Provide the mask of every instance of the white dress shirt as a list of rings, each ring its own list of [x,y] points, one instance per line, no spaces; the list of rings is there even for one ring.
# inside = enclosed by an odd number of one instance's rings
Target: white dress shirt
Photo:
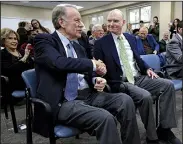
[[[84,79],[84,75],[82,74],[78,74],[78,79],[79,85],[78,86],[78,90],[83,90],[81,89],[89,88],[87,81]],[[67,56],[68,58],[67,47],[67,46],[70,42],[67,38],[58,31],[56,30],[57,33],[60,39],[61,40],[65,50]],[[74,58],[77,58],[77,55],[74,49],[73,52]]]
[[[127,55],[126,58],[128,59],[130,66],[132,70],[133,76],[138,76],[139,74],[136,68],[135,67],[135,61],[133,55],[133,53],[129,44],[128,41],[122,33],[121,36],[123,40],[124,45],[126,50]],[[124,67],[121,59],[120,58],[120,49],[119,44],[117,39],[118,37],[118,35],[112,33],[113,38],[116,46],[118,55],[120,60],[121,67],[123,71],[123,77],[126,77],[125,70],[124,72]]]

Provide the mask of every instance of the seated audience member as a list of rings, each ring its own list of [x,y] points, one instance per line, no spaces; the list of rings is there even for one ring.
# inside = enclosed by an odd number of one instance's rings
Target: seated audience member
[[[107,26],[105,22],[103,25],[102,23],[102,27],[104,31],[104,35],[108,34]]]
[[[87,34],[87,35],[89,39],[91,35],[92,37],[92,28],[94,24],[90,24],[89,27],[89,31],[88,29]]]
[[[37,33],[48,33],[48,34],[52,32],[47,28],[43,27],[37,19],[33,19],[31,20],[31,24],[32,26],[34,31],[37,31]]]
[[[21,77],[21,73],[26,70],[33,68],[33,61],[30,59],[29,54],[30,52],[28,48],[29,45],[28,44],[25,50],[25,54],[23,55],[20,54],[17,49],[19,37],[17,33],[14,31],[8,28],[4,28],[2,29],[1,30],[1,38],[2,46],[5,47],[2,51],[1,49],[1,69],[2,75],[4,75],[8,77],[9,79],[10,85],[9,83],[10,89],[10,93],[15,90],[24,90],[25,88],[25,86],[22,78]]]
[[[100,61],[88,59],[83,49],[80,45],[73,41],[81,37],[82,28],[83,26],[81,22],[81,16],[76,7],[69,5],[58,6],[53,9],[52,14],[52,21],[56,31],[52,34],[40,34],[35,37],[35,68],[38,79],[37,93],[36,97],[40,98],[50,104],[53,114],[54,123],[56,122],[64,124],[68,126],[76,127],[82,131],[87,132],[91,135],[95,135],[100,144],[140,144],[140,140],[135,113],[135,107],[132,100],[128,95],[121,93],[112,94],[103,92],[106,83],[105,79],[98,77],[92,77],[93,70],[98,74],[104,75],[106,72],[105,64]],[[42,112],[38,105],[35,105],[36,112],[34,124],[34,131],[40,134],[44,135],[48,133],[48,129],[46,130],[47,125],[46,121],[42,121]],[[116,118],[121,125],[121,141],[118,132]]]
[[[171,32],[170,37],[171,40],[174,34],[175,35],[177,32],[177,26],[180,21],[177,17],[175,20],[174,18],[174,20],[171,27],[170,27],[169,31]]]
[[[93,39],[89,40],[89,42],[91,49],[92,56],[93,56],[93,52],[94,46],[95,41],[99,39],[104,36],[104,30],[103,30],[101,25],[99,24],[95,24],[97,25],[94,25],[92,29]]]
[[[19,34],[19,39],[20,39],[18,44],[18,48],[20,48],[23,43],[28,42],[28,41],[30,34],[33,29],[32,25],[28,22],[24,21],[20,21],[22,22],[19,22],[18,26],[20,27],[17,29],[18,36]]]
[[[148,33],[153,35],[156,41],[159,42],[159,26],[158,17],[156,16],[153,17],[153,22],[150,26],[148,32]]]
[[[136,51],[137,47],[135,37],[127,33],[123,33],[122,30],[125,21],[123,14],[120,10],[117,9],[110,11],[107,17],[108,25],[108,29],[111,33],[103,37],[95,42],[94,57],[97,61],[99,59],[105,63],[107,69],[107,73],[103,76],[111,87],[112,92],[123,92],[128,94],[133,99],[136,106],[139,110],[140,115],[143,123],[146,130],[147,140],[147,144],[159,144],[158,139],[166,142],[172,144],[182,144],[178,138],[176,138],[171,129],[177,126],[176,115],[175,111],[176,107],[175,102],[175,91],[173,83],[169,80],[158,77],[148,65],[141,59],[139,55]],[[160,110],[159,125],[156,131],[152,106],[153,105],[151,96],[160,96],[159,100]]]
[[[159,53],[166,52],[166,46],[169,41],[169,33],[170,32],[166,31],[163,33],[163,38],[159,41],[159,45],[160,49],[159,47]]]
[[[94,45],[95,41],[98,39],[99,39],[104,36],[104,31],[101,25],[99,24],[97,24],[93,26],[92,29],[93,39],[88,41],[90,42],[89,43],[92,45]]]
[[[34,37],[38,34],[40,34],[36,32],[38,31],[31,30],[31,32],[29,33],[31,33],[29,37],[27,42],[23,43],[20,47],[19,52],[23,55],[24,55],[26,47],[28,46],[26,45],[29,45],[28,48],[30,51],[30,56],[33,60],[34,58],[34,48],[33,50],[34,44]]]
[[[128,23],[127,26],[126,32],[130,34],[133,34],[132,24]]]
[[[148,34],[148,29],[145,27],[141,27],[139,31],[139,33],[137,37],[136,35],[137,43],[137,49],[136,49],[139,55],[154,54],[158,54],[159,52],[159,44],[155,41],[154,37],[150,34]]]
[[[167,73],[171,76],[169,77],[176,78],[181,78],[183,77],[182,64],[183,64],[182,59],[182,54],[183,50],[182,45],[182,37],[183,21],[180,21],[177,26],[177,33],[175,35],[170,41],[167,45],[166,48],[166,59],[167,65],[173,64],[177,64],[179,66],[175,67],[171,67],[167,69]]]

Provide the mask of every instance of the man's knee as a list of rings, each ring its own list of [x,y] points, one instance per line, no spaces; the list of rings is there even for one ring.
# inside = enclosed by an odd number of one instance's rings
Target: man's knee
[[[121,109],[124,109],[126,111],[135,111],[135,107],[134,103],[132,99],[129,95],[123,93],[119,93],[120,97],[119,102],[120,100],[122,104],[121,105]]]
[[[99,122],[100,120],[100,123],[106,121],[104,122],[113,123],[115,122],[115,117],[110,113],[106,110],[102,109],[102,111],[100,112],[96,118]]]
[[[146,91],[142,93],[142,98],[143,102],[149,102],[147,103],[152,102],[153,102],[153,98],[150,92]]]

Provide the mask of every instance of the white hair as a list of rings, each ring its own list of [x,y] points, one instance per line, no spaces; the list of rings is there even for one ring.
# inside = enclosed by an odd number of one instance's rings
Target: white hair
[[[122,11],[118,9],[113,9],[115,10],[111,10],[108,15],[113,13],[117,13],[121,15],[122,17],[122,19],[124,19],[124,15]]]
[[[102,25],[100,24],[95,24],[92,28],[92,32],[96,31],[100,29],[102,29]]]

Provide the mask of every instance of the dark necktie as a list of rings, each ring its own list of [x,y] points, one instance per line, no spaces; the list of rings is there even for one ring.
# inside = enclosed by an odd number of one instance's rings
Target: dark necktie
[[[79,85],[78,81],[78,78],[77,73],[68,73],[67,76],[67,78],[65,90],[65,98],[69,101],[73,100],[77,97],[78,83]],[[74,51],[74,49],[71,43],[70,43],[67,45],[67,49],[68,57],[74,58],[73,49]]]

